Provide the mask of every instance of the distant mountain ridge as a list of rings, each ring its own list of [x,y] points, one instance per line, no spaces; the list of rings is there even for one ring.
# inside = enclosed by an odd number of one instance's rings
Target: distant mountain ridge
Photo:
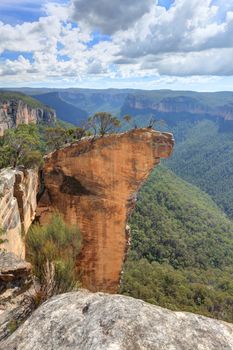
[[[43,88],[39,89],[25,88],[20,88],[19,91],[35,97],[39,100],[49,105],[55,109],[60,119],[77,125],[82,120],[99,111],[107,111],[122,117],[127,114],[134,116],[137,122],[138,126],[141,126],[153,115],[160,119],[164,119],[168,124],[174,125],[179,121],[190,120],[194,122],[199,120],[208,119],[214,120],[218,122],[220,130],[225,131],[233,131],[233,92],[204,92],[184,91],[162,90],[151,91],[149,90],[120,89],[81,89],[77,88],[61,89],[53,89]]]
[[[88,115],[86,111],[79,108],[69,103],[62,99],[59,92],[50,92],[45,94],[32,96],[44,104],[48,105],[56,110],[56,115],[57,113],[58,118],[66,122],[71,123],[75,125],[80,125],[83,121],[87,119]]]

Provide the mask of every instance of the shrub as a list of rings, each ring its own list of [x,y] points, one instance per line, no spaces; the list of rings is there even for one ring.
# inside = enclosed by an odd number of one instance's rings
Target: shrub
[[[0,168],[9,167],[7,166],[14,167],[21,165],[28,167],[37,167],[42,165],[43,161],[42,154],[40,149],[41,145],[40,137],[37,126],[33,124],[25,125],[27,124],[20,124],[17,128],[13,129],[9,129],[5,132],[4,136],[0,137]]]
[[[43,300],[53,295],[73,290],[78,287],[78,281],[76,271],[76,264],[77,256],[81,248],[81,236],[77,227],[73,226],[69,226],[65,224],[62,218],[59,214],[54,214],[49,224],[42,226],[38,224],[32,226],[27,235],[26,246],[28,260],[32,263],[35,276],[39,279],[40,289],[37,294],[42,294],[39,298]]]

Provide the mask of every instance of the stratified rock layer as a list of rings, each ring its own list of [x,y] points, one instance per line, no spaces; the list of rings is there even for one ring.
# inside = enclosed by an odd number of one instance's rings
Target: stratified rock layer
[[[142,301],[128,297],[117,295],[109,295],[100,293],[92,294],[84,291],[65,294],[54,297],[37,309],[25,323],[4,343],[0,344],[0,349],[15,350],[100,350],[225,350],[233,350],[233,325],[194,314],[181,312],[175,312],[148,304]]]
[[[56,115],[55,111],[45,106],[37,107],[31,107],[26,103],[19,99],[13,98],[8,99],[5,97],[0,96],[0,136],[2,136],[5,130],[9,128],[15,127],[22,123],[25,124],[33,123],[35,124],[40,123],[44,123],[49,125],[53,125],[56,120]]]
[[[82,274],[83,285],[89,289],[113,292],[117,291],[121,271],[128,243],[128,235],[125,229],[128,217],[135,204],[137,191],[148,176],[155,165],[159,163],[161,157],[170,157],[174,142],[171,134],[157,132],[150,129],[136,129],[129,132],[95,139],[88,138],[53,153],[45,159],[44,176],[46,191],[40,201],[38,213],[41,217],[42,223],[48,220],[48,216],[53,210],[57,210],[64,215],[65,221],[70,224],[77,224],[83,236],[83,249],[78,261],[78,267]]]
[[[27,232],[33,220],[34,220],[37,203],[36,199],[38,186],[38,174],[36,170],[29,170],[23,169],[21,170],[5,169],[0,172],[0,227],[4,229],[6,242],[0,247],[6,249],[6,251],[15,253],[18,257],[25,258],[25,245],[22,234]]]

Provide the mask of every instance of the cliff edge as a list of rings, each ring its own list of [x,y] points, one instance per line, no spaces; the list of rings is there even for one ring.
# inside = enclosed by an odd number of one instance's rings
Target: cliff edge
[[[0,136],[2,136],[5,130],[14,127],[16,127],[20,124],[27,124],[32,123],[37,124],[44,123],[48,125],[54,125],[56,121],[56,114],[54,110],[44,105],[38,101],[30,97],[23,94],[17,93],[12,92],[0,91]]]
[[[152,170],[160,162],[160,158],[168,158],[172,152],[174,141],[172,135],[168,133],[162,133],[149,129],[135,129],[126,133],[107,135],[96,139],[86,138],[79,142],[68,146],[47,156],[45,160],[44,173],[45,191],[39,202],[37,213],[42,223],[46,222],[53,211],[57,210],[63,215],[66,222],[70,224],[77,224],[83,237],[83,249],[77,261],[77,267],[81,275],[83,285],[90,290],[98,290],[112,292],[117,292],[123,263],[128,245],[129,236],[126,227],[128,217],[135,205],[137,192]]]

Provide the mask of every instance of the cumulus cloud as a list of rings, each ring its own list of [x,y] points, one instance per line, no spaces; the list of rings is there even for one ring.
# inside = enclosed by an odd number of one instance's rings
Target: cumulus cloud
[[[141,65],[141,71],[144,71],[144,76],[153,72],[160,75],[177,76],[203,76],[201,75],[208,76],[214,75],[217,76],[224,76],[233,75],[233,48],[228,48],[220,50],[215,49],[198,52],[180,53],[175,53],[172,55],[166,54],[156,57],[156,59],[152,56],[145,59]]]
[[[142,57],[149,54],[159,54],[164,53],[183,52],[198,51],[215,48],[229,47],[233,47],[233,12],[227,11],[225,21],[219,21],[218,18],[220,7],[212,4],[211,0],[202,1],[196,0],[176,0],[175,4],[167,11],[163,8],[156,6],[147,14],[127,33],[122,32],[116,39],[121,45],[121,55],[125,57]]]
[[[62,4],[47,1],[44,6],[45,16],[40,18],[36,21],[13,25],[0,23],[0,54],[7,51],[20,52],[18,59],[0,59],[0,75],[10,78],[14,76],[22,79],[46,81],[50,79],[66,79],[71,82],[75,80],[86,81],[102,78],[111,79],[140,79],[154,77],[159,81],[160,77],[166,77],[166,83],[177,81],[173,77],[179,77],[180,81],[190,76],[233,76],[233,4],[229,4],[229,0],[175,0],[170,8],[166,9],[153,0],[142,0],[135,2],[131,0],[121,0],[117,2],[112,0],[72,0]],[[107,34],[107,40],[101,40],[104,36],[95,37],[95,30]],[[24,57],[22,53],[29,53],[32,58]]]
[[[93,30],[98,30],[106,34],[112,34],[117,31],[122,30],[127,30],[131,26],[145,14],[149,12],[154,5],[154,0],[120,0],[116,1],[106,0],[73,0],[73,19],[79,23],[83,23],[89,27]]]

